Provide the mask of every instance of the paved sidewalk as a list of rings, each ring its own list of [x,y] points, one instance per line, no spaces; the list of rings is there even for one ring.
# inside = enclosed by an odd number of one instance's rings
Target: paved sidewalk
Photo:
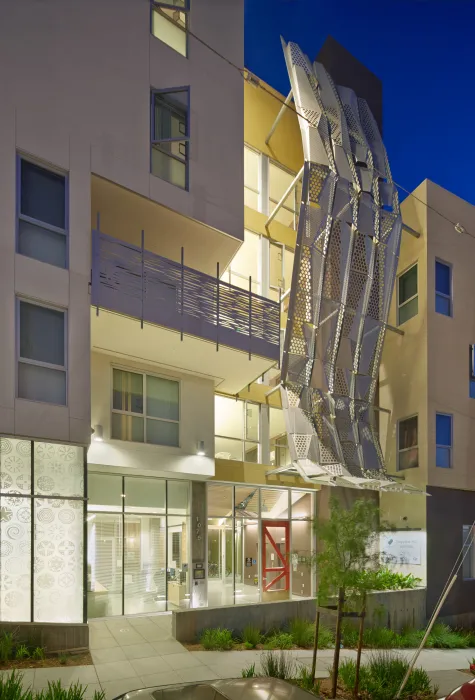
[[[258,668],[261,651],[191,652],[171,637],[171,624],[172,618],[170,614],[160,614],[147,617],[112,618],[90,622],[90,647],[94,665],[86,666],[33,669],[24,671],[24,684],[38,690],[46,687],[48,680],[61,680],[65,687],[78,681],[89,686],[84,700],[90,700],[95,690],[103,689],[108,700],[128,691],[143,687],[176,683],[241,677],[241,670],[254,662]],[[461,650],[425,650],[421,653],[417,665],[425,668],[440,687],[439,696],[445,695],[448,691],[470,677],[466,674],[456,674],[457,669],[467,668],[469,660],[475,655],[475,650],[465,649]],[[318,651],[317,672],[318,677],[326,677],[332,661],[333,650]],[[289,651],[299,662],[310,666],[312,658],[311,650]],[[342,649],[341,658],[357,656],[355,651]],[[409,650],[399,651],[410,659],[413,652]],[[364,657],[371,652],[364,651]]]

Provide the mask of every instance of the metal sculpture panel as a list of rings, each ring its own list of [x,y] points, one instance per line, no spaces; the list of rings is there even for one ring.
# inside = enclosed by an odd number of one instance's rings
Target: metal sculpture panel
[[[401,488],[387,477],[374,419],[374,403],[381,355],[398,260],[402,225],[397,191],[392,180],[386,153],[378,128],[366,102],[349,89],[335,85],[321,63],[311,63],[296,44],[290,43],[283,47],[302,135],[305,162],[299,223],[281,375],[281,392],[293,468],[308,480],[366,488]]]

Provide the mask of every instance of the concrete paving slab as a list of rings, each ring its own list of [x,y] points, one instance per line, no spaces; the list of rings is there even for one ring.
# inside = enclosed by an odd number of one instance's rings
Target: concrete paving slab
[[[125,655],[126,658],[129,659],[149,658],[157,654],[157,652],[151,644],[145,641],[144,643],[127,646],[120,647]]]
[[[142,681],[139,677],[135,676],[131,678],[105,682],[101,683],[101,687],[105,693],[106,700],[111,700],[124,693],[145,687]]]
[[[142,685],[143,688],[151,687],[155,686],[170,685],[180,683],[181,679],[177,676],[176,672],[166,672],[164,673],[160,673],[152,674],[141,677]]]
[[[160,655],[166,656],[170,654],[185,653],[190,653],[185,647],[175,640],[171,638],[170,639],[161,641],[155,641],[151,642],[151,646],[156,650],[154,651]]]
[[[185,682],[189,682],[211,680],[216,680],[220,678],[217,674],[212,671],[209,667],[200,665],[199,667],[187,668],[181,669],[177,672],[181,680]]]
[[[96,672],[96,668],[93,664],[88,666],[52,667],[35,669],[33,686],[35,690],[46,688],[49,682],[60,681],[65,688],[78,682],[84,685],[91,684],[98,684],[99,680]]]
[[[115,662],[105,663],[96,665],[95,667],[100,684],[104,682],[132,678],[137,675],[134,669],[129,661],[117,661]]]
[[[467,682],[473,678],[472,675],[456,670],[446,670],[442,671],[428,671],[428,674],[433,684],[438,687],[437,697],[444,697],[461,685]]]
[[[143,676],[152,674],[172,671],[172,667],[168,662],[168,657],[162,657],[157,655],[153,657],[134,659],[129,662],[138,676]]]
[[[127,659],[121,647],[117,646],[108,648],[91,650],[91,654],[94,664],[101,664],[115,661],[119,661]]]
[[[182,669],[189,668],[198,667],[202,666],[202,662],[189,652],[185,653],[171,654],[164,657],[169,665],[174,669],[180,671]]]

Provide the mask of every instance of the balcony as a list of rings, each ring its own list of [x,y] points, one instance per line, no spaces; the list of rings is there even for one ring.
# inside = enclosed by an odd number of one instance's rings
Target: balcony
[[[97,231],[93,231],[91,303],[96,310],[92,318],[92,344],[95,349],[177,367],[181,369],[213,378],[222,391],[236,393],[279,361],[279,307],[276,303],[171,260]]]

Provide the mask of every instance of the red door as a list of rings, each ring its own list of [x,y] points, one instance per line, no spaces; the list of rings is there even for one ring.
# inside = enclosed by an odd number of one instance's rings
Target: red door
[[[289,521],[284,521],[267,520],[262,522],[262,586],[264,592],[277,591],[289,591],[290,587],[290,568],[289,545]]]

